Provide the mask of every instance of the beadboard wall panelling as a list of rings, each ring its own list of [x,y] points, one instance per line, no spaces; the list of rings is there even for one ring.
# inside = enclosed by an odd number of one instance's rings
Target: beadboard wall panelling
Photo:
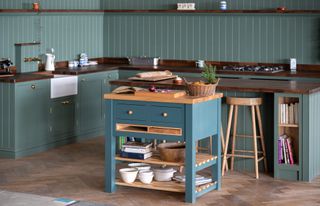
[[[17,43],[37,41],[38,37],[37,32],[39,32],[39,28],[37,27],[36,23],[39,17],[34,14],[26,14],[18,15],[8,14],[6,15],[1,13],[0,18],[0,43],[1,47],[0,52],[0,58],[6,57],[11,58],[15,63],[15,48],[14,44]],[[34,53],[30,53],[30,55],[41,52],[39,50]]]
[[[172,0],[119,0],[101,0],[102,8],[107,9],[175,9],[178,2],[191,3],[196,3],[196,9],[219,9],[219,4],[220,0],[186,0],[182,1]],[[228,9],[273,9],[282,6],[284,6],[289,9],[320,9],[320,0],[227,0],[227,5]]]
[[[30,56],[37,56],[45,53],[47,48],[54,48],[57,61],[74,59],[80,52],[87,52],[90,57],[99,57],[103,56],[103,14],[95,13],[52,13],[44,13],[40,14],[0,14],[0,43],[2,47],[0,51],[0,57],[9,57],[16,63],[14,48],[14,44],[20,42],[25,42],[40,41],[41,45],[35,50],[30,52]]]
[[[319,121],[318,123],[317,119],[320,115],[320,107],[319,109],[320,101],[320,96],[319,92],[314,94],[309,95],[309,104],[303,106],[305,107],[309,106],[309,111],[313,111],[309,113],[309,128],[306,129],[310,132],[309,133],[308,137],[309,141],[309,142],[304,141],[304,143],[307,143],[309,147],[309,151],[303,151],[304,155],[305,153],[309,154],[309,159],[305,159],[310,163],[308,163],[310,167],[308,172],[308,176],[312,179],[320,174],[320,163],[319,165],[320,149],[319,151],[320,140],[319,136],[320,132]],[[302,166],[305,167],[305,164]]]
[[[100,9],[101,7],[101,0],[1,0],[0,3],[0,8],[3,9],[31,9],[32,7],[32,3],[37,2],[39,2],[41,10],[42,9]]]
[[[2,152],[10,151],[14,149],[13,147],[14,143],[14,131],[13,127],[14,117],[13,111],[14,105],[14,95],[13,84],[4,83],[0,83],[0,92],[1,96],[0,101],[0,146]]]
[[[80,53],[85,52],[88,54],[89,58],[95,57],[99,57],[103,56],[103,14],[67,14],[63,13],[57,14],[48,14],[46,13],[41,15],[41,40],[42,44],[40,45],[42,54],[43,52],[44,54],[47,48],[55,48],[56,61],[63,60],[71,60],[77,58]]]
[[[319,45],[320,47],[320,16],[316,15],[225,15],[199,15],[171,14],[167,15],[159,14],[119,14],[113,15],[105,14],[104,22],[105,26],[105,49],[104,56],[110,56],[114,57],[123,56],[159,56],[166,59],[203,59],[219,61],[254,62],[267,62],[280,63],[287,62],[289,58],[296,57],[299,64],[316,64],[320,62]]]

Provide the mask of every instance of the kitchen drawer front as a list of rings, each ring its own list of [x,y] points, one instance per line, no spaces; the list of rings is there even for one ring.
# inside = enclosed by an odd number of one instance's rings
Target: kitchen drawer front
[[[116,111],[115,115],[116,119],[127,120],[131,120],[146,121],[147,119],[147,115],[145,115],[149,113],[146,112],[147,106],[143,104],[127,104],[120,103],[116,104]]]
[[[153,122],[164,123],[169,123],[182,124],[184,120],[184,112],[183,108],[179,107],[159,106],[152,105],[149,107],[148,118],[149,116],[149,121]]]

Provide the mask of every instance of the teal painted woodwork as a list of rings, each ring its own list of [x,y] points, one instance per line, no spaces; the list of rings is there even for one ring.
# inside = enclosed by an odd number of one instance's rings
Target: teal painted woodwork
[[[77,108],[78,119],[77,120],[80,133],[84,133],[95,130],[100,130],[102,135],[102,133],[105,120],[105,111],[103,97],[104,93],[110,92],[110,86],[108,82],[113,79],[117,79],[118,77],[117,71],[110,72],[102,72],[91,74],[79,75],[79,91],[77,99],[78,99]]]
[[[52,100],[51,101],[49,112],[49,142],[55,142],[62,139],[69,138],[73,136],[75,136],[76,128],[76,103],[75,98],[76,97],[73,96],[69,97],[65,97]]]
[[[26,45],[28,46],[20,45],[16,45],[15,47],[15,51],[16,69],[17,73],[21,73],[36,72],[38,71],[38,62],[33,61],[31,62],[25,62],[24,59],[27,58],[39,58],[39,52],[38,54],[39,49],[39,45]]]
[[[103,13],[43,13],[39,14],[19,13],[12,14],[6,13],[0,13],[0,41],[3,49],[0,50],[0,57],[8,57],[12,59],[15,64],[25,57],[40,56],[44,54],[48,48],[55,48],[56,61],[61,61],[77,59],[80,53],[85,52],[89,55],[90,58],[99,57],[103,56]],[[41,42],[40,46],[38,45],[35,50],[33,50],[19,58],[15,58],[15,51],[14,44],[17,43],[33,42],[34,41]]]
[[[19,83],[15,84],[15,93],[14,114],[15,126],[14,124],[15,132],[15,151],[18,152],[24,150],[31,149],[38,146],[44,145],[47,141],[46,139],[48,135],[48,129],[49,121],[48,123],[49,105],[49,97],[50,93],[49,84],[49,80],[42,80],[33,82]]]
[[[308,109],[303,109],[304,104],[303,102],[304,96],[297,94],[282,94],[276,93],[274,97],[274,157],[274,177],[278,179],[295,180],[302,180],[306,181],[311,180],[303,177],[304,173],[309,169],[304,166],[305,162],[305,158],[309,158],[309,155],[303,151],[303,147],[305,147],[304,142],[309,140],[310,136],[303,136],[303,131],[305,128],[305,126],[308,127],[308,123],[302,120],[303,116],[304,116]],[[284,128],[287,130],[283,132],[288,135],[292,138],[292,143],[294,150],[294,154],[296,163],[293,165],[278,164],[278,148],[279,126],[278,128],[279,122],[279,104],[280,98],[288,98],[286,97],[294,98],[299,101],[299,109],[298,113],[299,117],[299,128]],[[290,134],[290,132],[295,133],[295,137]]]
[[[303,123],[303,134],[302,139],[303,143],[303,147],[302,151],[303,155],[303,166],[302,164],[303,172],[303,180],[310,181],[320,174],[320,166],[319,159],[320,155],[319,146],[319,136],[320,132],[319,121],[318,119],[320,115],[320,111],[319,107],[320,101],[320,93],[314,93],[309,95],[303,95],[303,105],[302,109],[303,117],[302,119]]]
[[[228,9],[270,9],[279,7],[284,6],[289,9],[315,9],[320,7],[320,2],[316,0],[282,0],[278,1],[264,0],[236,0],[238,1],[228,0],[227,5]],[[101,0],[102,6],[105,9],[177,9],[176,4],[182,2],[177,0],[160,0],[162,1],[154,0],[134,0],[136,1],[128,0]],[[186,0],[185,2],[191,2],[196,3],[196,9],[220,9],[219,5],[220,0]]]
[[[14,151],[14,111],[14,84],[0,83],[0,90],[1,94],[0,103],[0,135],[0,149],[3,153],[6,158],[9,155],[10,151]]]
[[[102,106],[104,93],[110,92],[110,86],[109,81],[118,78],[118,71],[112,71],[108,72],[100,72],[93,75],[83,75],[94,84],[85,84],[85,86],[79,88],[79,94],[76,96],[72,96],[55,99],[50,99],[50,79],[33,81],[18,83],[0,83],[0,113],[2,114],[0,120],[0,157],[16,158],[47,150],[51,148],[80,140],[99,136],[103,134],[103,128],[105,116],[105,108]],[[84,125],[84,129],[80,129],[79,122]],[[95,82],[99,83],[99,88],[91,85],[96,85]],[[94,98],[86,100],[85,97]],[[96,91],[100,91],[99,95]]]
[[[104,33],[108,34],[104,40],[104,56],[110,56],[114,57],[125,56],[159,56],[165,59],[202,59],[218,61],[255,62],[287,63],[290,57],[296,57],[298,63],[311,64],[316,64],[320,62],[317,45],[320,40],[316,31],[319,30],[319,15],[285,15],[257,14],[253,15],[233,14],[220,14],[214,15],[208,14],[204,15],[198,14],[144,14],[124,13],[114,14],[106,13],[104,20]]]
[[[0,8],[3,9],[31,9],[32,7],[32,3],[37,2],[39,2],[40,6],[40,9],[99,9],[101,4],[101,0],[53,0],[55,1],[49,0],[1,0],[0,3]]]
[[[180,104],[153,102],[117,100],[106,99],[105,104],[107,117],[105,127],[105,191],[111,193],[116,191],[115,179],[116,177],[116,163],[115,159],[116,149],[116,136],[126,136],[141,137],[147,139],[154,139],[174,141],[186,141],[185,173],[186,174],[185,201],[189,203],[195,203],[196,199],[205,193],[215,189],[220,189],[221,185],[221,153],[220,130],[220,122],[216,119],[220,119],[221,111],[221,99],[216,99],[196,104]],[[217,184],[209,187],[204,191],[196,193],[195,181],[196,171],[199,171],[195,168],[196,158],[196,142],[209,136],[213,136],[212,155],[217,156],[217,160],[213,162],[208,162],[204,168],[211,168],[213,181],[217,181]],[[181,137],[173,135],[149,134],[145,132],[138,132],[116,131],[116,125],[122,123],[141,124],[151,126],[158,126],[177,127],[183,130]],[[166,112],[168,108],[168,116],[180,114],[182,109],[183,119],[175,117],[177,119],[165,119],[154,121],[153,116],[161,116],[162,112]],[[144,114],[150,115],[135,114],[135,112],[139,112],[144,105]],[[132,118],[125,112],[132,109]],[[213,114],[211,115],[203,115],[205,114]]]

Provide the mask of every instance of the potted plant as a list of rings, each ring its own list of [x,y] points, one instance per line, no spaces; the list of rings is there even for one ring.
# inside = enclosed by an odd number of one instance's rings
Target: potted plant
[[[205,64],[204,67],[204,71],[202,72],[202,76],[206,81],[186,82],[187,87],[189,95],[194,96],[208,96],[216,94],[215,93],[216,87],[218,84],[219,80],[220,79],[216,77],[216,66],[208,65]]]

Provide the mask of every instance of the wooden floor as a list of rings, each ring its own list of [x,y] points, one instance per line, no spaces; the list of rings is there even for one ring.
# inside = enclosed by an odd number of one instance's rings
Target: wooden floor
[[[4,190],[42,195],[56,197],[66,197],[93,202],[106,203],[113,205],[135,206],[162,205],[170,206],[185,205],[183,194],[122,187],[118,187],[117,193],[112,194],[104,193],[104,151],[103,138],[96,139],[65,146],[29,157],[16,160],[0,159],[0,190]],[[210,192],[198,199],[196,205],[214,206],[221,205],[314,205],[320,205],[320,177],[311,183],[297,182],[277,181],[263,174],[260,180],[255,180],[254,174],[243,174],[235,172],[224,177],[223,182],[222,190]]]

